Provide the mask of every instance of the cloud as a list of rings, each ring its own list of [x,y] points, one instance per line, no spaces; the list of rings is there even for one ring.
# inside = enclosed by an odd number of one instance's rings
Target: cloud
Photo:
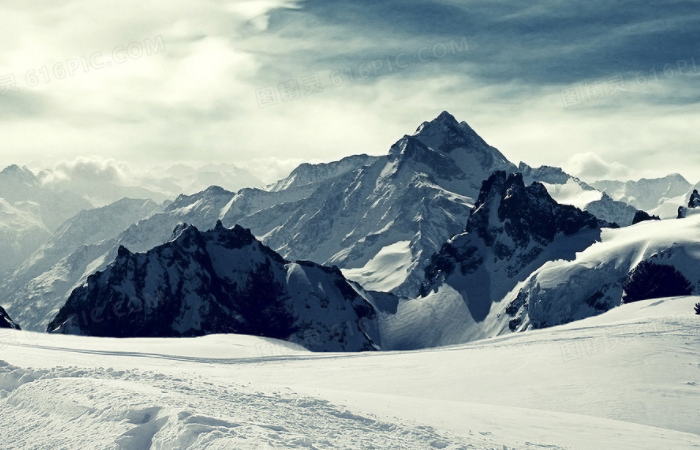
[[[42,182],[46,184],[50,184],[66,182],[85,183],[100,183],[122,185],[127,185],[134,178],[134,174],[127,163],[114,160],[115,159],[106,159],[96,156],[89,156],[87,157],[81,157],[71,160],[62,160],[55,164],[52,169],[43,174],[42,178]]]
[[[571,157],[564,167],[572,174],[586,181],[593,181],[606,179],[621,180],[627,180],[631,178],[632,170],[628,167],[617,162],[607,162],[595,153],[588,152],[577,154]]]
[[[306,161],[300,158],[287,158],[287,159],[272,157],[258,158],[251,161],[244,165],[243,168],[251,173],[265,183],[270,184],[274,182],[287,177],[297,166]]]
[[[48,5],[32,0],[0,4],[0,36],[6,49],[0,55],[0,75],[15,74],[21,91],[0,97],[0,164],[26,163],[39,158],[45,166],[86,155],[128,161],[131,165],[215,162],[245,164],[255,160],[326,161],[357,153],[384,154],[392,143],[444,109],[465,120],[513,161],[559,165],[577,153],[594,152],[606,160],[621,161],[638,171],[681,172],[687,176],[700,168],[700,157],[693,157],[700,131],[694,124],[700,99],[700,13],[694,1],[672,0],[659,4],[640,4],[631,0],[578,2],[535,0],[531,2],[495,2],[483,0],[350,1],[246,1],[124,0],[117,9],[109,0],[59,0]],[[164,49],[116,63],[114,50],[161,39]],[[99,51],[104,68],[83,70],[82,60]],[[56,76],[55,67],[80,62],[82,67],[70,76]],[[260,105],[259,90],[272,89],[275,104]],[[267,180],[288,170],[270,168],[259,166]],[[307,93],[303,81],[317,77],[321,88]],[[281,86],[299,84],[299,91],[283,94]],[[572,90],[576,104],[566,105],[564,93]],[[612,79],[625,81],[613,92]]]

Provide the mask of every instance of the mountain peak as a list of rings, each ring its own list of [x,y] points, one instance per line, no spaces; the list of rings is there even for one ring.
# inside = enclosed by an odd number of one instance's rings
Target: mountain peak
[[[531,239],[545,245],[553,240],[557,233],[572,234],[585,227],[594,228],[609,225],[590,214],[569,205],[561,205],[551,198],[546,189],[541,183],[536,182],[526,187],[521,173],[508,174],[504,171],[496,171],[483,183],[481,191],[467,223],[467,231],[478,234],[488,245],[492,245],[502,233],[508,234],[511,240],[521,247],[527,246]],[[491,210],[497,213],[492,215]]]
[[[456,119],[452,114],[447,111],[444,111],[439,114],[435,120],[435,121],[444,122],[448,122],[459,123]]]
[[[0,173],[0,177],[6,177],[10,178],[24,182],[33,184],[38,182],[38,180],[34,174],[26,166],[22,167],[15,164],[13,164],[3,169]]]
[[[21,330],[20,329],[19,325],[11,319],[5,310],[1,307],[0,308],[0,329],[4,328],[9,329]]]
[[[436,118],[428,122],[423,122],[412,136],[420,141],[425,145],[435,151],[447,154],[451,153],[457,149],[466,149],[470,152],[492,156],[491,154],[497,151],[490,146],[465,122],[458,122],[455,117],[445,110]],[[504,159],[502,155],[498,154],[499,159]]]

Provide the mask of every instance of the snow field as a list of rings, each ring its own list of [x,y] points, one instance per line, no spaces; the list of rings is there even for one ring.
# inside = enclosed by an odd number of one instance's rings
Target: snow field
[[[103,339],[9,331],[0,334],[0,425],[3,432],[2,449],[94,448],[101,449],[259,449],[278,448],[353,449],[477,449],[623,450],[700,449],[700,317],[691,314],[698,297],[643,301],[623,306],[600,316],[554,328],[510,335],[463,345],[411,352],[375,352],[357,354],[311,353],[291,344],[248,336],[222,335],[190,339]]]

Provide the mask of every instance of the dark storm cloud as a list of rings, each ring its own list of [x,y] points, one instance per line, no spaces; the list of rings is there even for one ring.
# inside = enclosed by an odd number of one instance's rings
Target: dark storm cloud
[[[388,54],[448,39],[468,38],[470,50],[467,54],[441,60],[440,67],[443,72],[463,73],[489,84],[517,81],[532,84],[568,84],[586,80],[661,68],[681,60],[700,62],[700,1],[639,2],[626,0],[612,1],[571,2],[547,0],[530,2],[442,1],[380,1],[360,0],[336,2],[311,0],[301,4],[299,10],[281,10],[272,15],[269,31],[289,40],[314,40],[319,45],[297,49],[296,57],[319,67],[383,57]]]

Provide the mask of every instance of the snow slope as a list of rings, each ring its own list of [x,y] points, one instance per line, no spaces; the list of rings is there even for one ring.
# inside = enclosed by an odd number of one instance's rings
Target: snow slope
[[[333,162],[316,164],[302,163],[291,172],[289,176],[266,187],[265,189],[274,192],[282,191],[294,187],[299,187],[313,185],[359,169],[365,166],[374,163],[379,157],[362,154],[349,156]]]
[[[585,450],[687,450],[700,448],[700,333],[700,317],[689,314],[698,296],[639,302],[573,324],[429,351],[350,354],[313,354],[287,343],[248,336],[222,335],[188,339],[106,339],[47,335],[6,330],[0,332],[0,426],[3,431],[0,449],[94,448],[99,449],[270,449],[275,448],[372,449]]]
[[[524,282],[508,294],[504,300],[509,306],[509,315],[523,322],[520,328],[552,326],[596,315],[620,305],[624,297],[635,298],[651,298],[670,295],[700,294],[700,215],[693,215],[683,219],[670,219],[659,221],[645,221],[623,229],[603,231],[600,242],[577,254],[575,259],[570,261],[550,261],[537,270]]]

